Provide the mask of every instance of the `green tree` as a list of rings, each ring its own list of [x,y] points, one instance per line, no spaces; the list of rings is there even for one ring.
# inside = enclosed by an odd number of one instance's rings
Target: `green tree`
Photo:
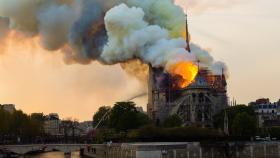
[[[98,123],[99,123],[102,118],[104,120],[100,123],[98,128],[107,127],[108,127],[109,123],[109,121],[108,117],[110,110],[111,112],[111,107],[107,106],[103,106],[101,107],[100,107],[98,111],[94,114],[93,119],[93,127],[96,127]]]
[[[235,117],[232,124],[233,134],[236,136],[253,136],[255,134],[256,130],[256,122],[254,116],[252,116],[245,112],[241,112],[243,113],[238,113]]]
[[[39,122],[43,123],[45,119],[45,117],[43,113],[32,113],[30,116],[32,120],[35,120]]]
[[[136,119],[138,127],[144,126],[145,125],[152,124],[152,120],[149,118],[147,114],[140,112],[138,112],[137,115],[137,121]]]
[[[182,125],[182,120],[179,116],[175,114],[176,115],[172,115],[167,118],[163,123],[163,127],[178,127]]]
[[[0,104],[0,136],[4,136],[4,135],[9,133],[10,129],[11,115],[11,114],[3,110],[3,109]]]
[[[14,135],[22,136],[26,136],[28,129],[29,119],[27,114],[23,113],[23,111],[19,110],[12,113],[12,116],[10,124],[11,124],[10,127],[10,132],[16,134]]]
[[[135,103],[131,102],[117,102],[112,109],[109,116],[109,123],[110,127],[115,129],[119,131],[126,131],[130,129],[135,129],[140,127],[150,122],[147,116],[146,115],[139,112],[137,110],[135,106]]]
[[[42,135],[44,132],[44,125],[45,117],[43,113],[32,113],[30,116],[30,127],[31,125],[30,129],[34,129],[33,130],[34,135]]]
[[[7,141],[8,138],[9,142],[11,140],[15,141],[18,136],[22,139],[20,140],[30,141],[28,142],[34,141],[35,136],[40,136],[43,132],[43,127],[44,121],[42,115],[44,114],[34,115],[30,115],[30,116],[26,114],[22,111],[18,110],[12,113],[10,113],[4,110],[2,106],[0,106],[0,141],[3,140]]]
[[[230,134],[233,134],[233,122],[236,116],[241,113],[245,113],[252,117],[256,123],[256,116],[254,110],[251,106],[242,105],[238,105],[236,106],[228,107],[227,109],[223,110],[219,113],[214,116],[214,127],[218,129],[218,128],[222,129],[224,128],[224,124],[225,112],[227,113],[229,122],[229,130]]]

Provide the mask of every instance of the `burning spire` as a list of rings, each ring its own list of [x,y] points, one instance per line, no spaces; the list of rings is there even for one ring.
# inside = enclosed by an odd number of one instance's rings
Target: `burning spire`
[[[190,43],[190,39],[189,36],[190,38],[189,34],[188,23],[187,13],[186,16],[186,41],[187,45],[186,49],[190,54],[191,52]]]

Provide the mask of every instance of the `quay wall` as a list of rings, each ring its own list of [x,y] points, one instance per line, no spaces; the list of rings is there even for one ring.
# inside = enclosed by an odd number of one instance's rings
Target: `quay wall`
[[[243,143],[245,142],[229,143],[199,143],[193,142],[195,143],[141,143],[117,144],[95,145],[89,146],[83,151],[84,155],[93,158],[280,158],[280,142],[251,142]]]

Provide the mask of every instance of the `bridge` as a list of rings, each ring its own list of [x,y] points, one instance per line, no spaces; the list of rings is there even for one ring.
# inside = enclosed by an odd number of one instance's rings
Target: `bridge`
[[[11,152],[16,154],[22,156],[29,153],[34,152],[42,151],[43,152],[53,151],[55,150],[60,151],[65,153],[65,157],[71,157],[71,152],[77,151],[81,151],[87,148],[91,144],[31,144],[29,145],[0,145],[0,153],[5,151],[7,152]]]

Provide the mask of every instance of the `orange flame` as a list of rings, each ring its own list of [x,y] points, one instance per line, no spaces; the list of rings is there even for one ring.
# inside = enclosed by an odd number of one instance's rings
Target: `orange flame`
[[[176,78],[176,86],[180,88],[184,88],[188,86],[188,85],[192,83],[196,76],[198,72],[198,66],[194,64],[191,62],[182,61],[170,66],[168,71],[172,76]]]

